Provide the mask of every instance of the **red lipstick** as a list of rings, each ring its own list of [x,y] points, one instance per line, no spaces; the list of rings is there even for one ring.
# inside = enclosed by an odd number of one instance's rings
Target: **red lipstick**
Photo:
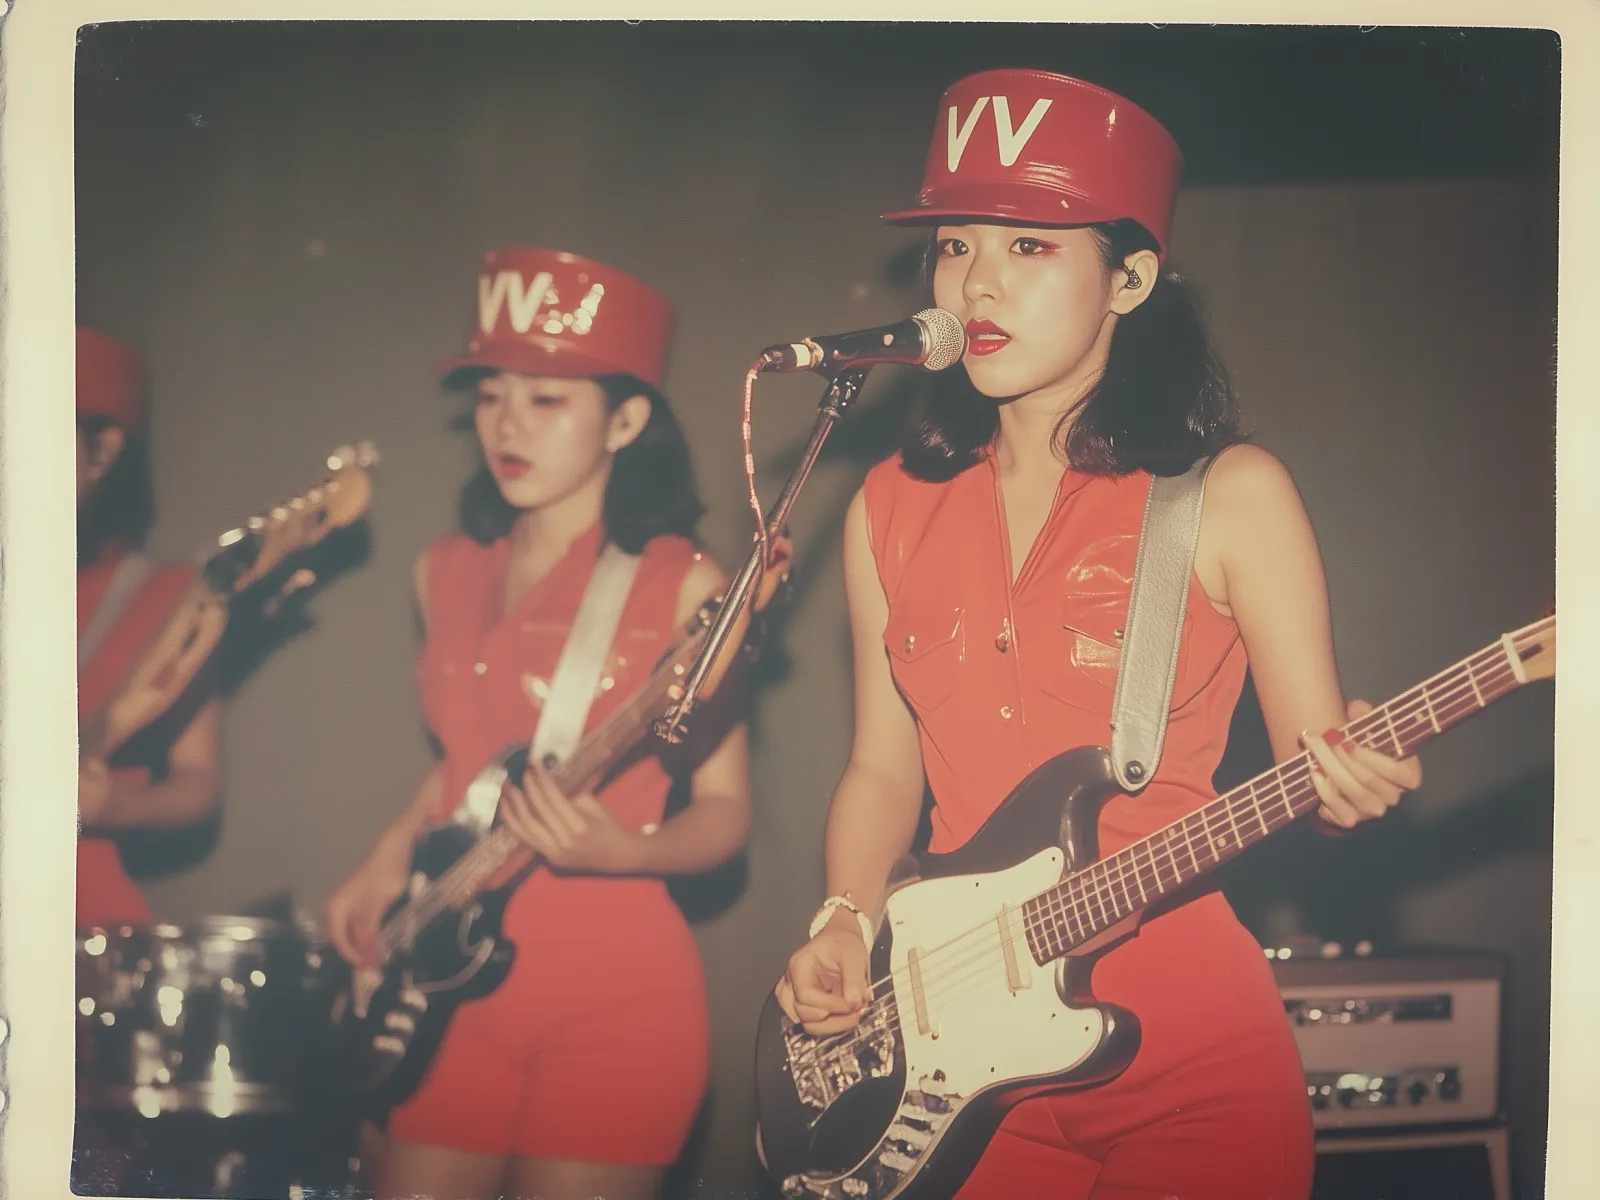
[[[500,479],[513,480],[520,478],[530,470],[532,464],[525,460],[513,455],[497,455],[491,461],[491,468],[495,476]]]
[[[1010,335],[1003,329],[991,321],[974,319],[966,324],[967,344],[966,355],[982,357],[993,354],[1005,348],[1010,342]]]

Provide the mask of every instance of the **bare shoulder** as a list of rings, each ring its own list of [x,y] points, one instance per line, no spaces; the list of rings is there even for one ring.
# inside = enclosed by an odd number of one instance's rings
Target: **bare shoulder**
[[[1236,619],[1239,582],[1247,575],[1292,571],[1299,565],[1309,567],[1315,555],[1315,537],[1298,489],[1286,465],[1275,455],[1260,446],[1242,443],[1222,451],[1207,478],[1203,517],[1195,569],[1213,606],[1225,616]]]
[[[1205,511],[1208,536],[1223,544],[1259,537],[1265,529],[1286,532],[1307,525],[1307,517],[1301,494],[1287,466],[1267,449],[1249,444],[1239,444],[1225,450],[1218,458],[1207,478]]]
[[[1292,500],[1297,506],[1300,502],[1298,490],[1287,467],[1276,455],[1262,447],[1248,443],[1240,443],[1226,449],[1218,457],[1207,477],[1206,492],[1208,500],[1216,500],[1227,507]]]

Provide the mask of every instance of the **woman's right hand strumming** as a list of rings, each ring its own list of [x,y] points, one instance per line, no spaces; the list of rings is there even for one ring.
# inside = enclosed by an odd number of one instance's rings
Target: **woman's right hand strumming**
[[[357,967],[375,967],[380,965],[376,941],[383,915],[406,888],[411,870],[411,847],[400,838],[386,837],[348,880],[332,894],[326,905],[325,924],[331,942],[346,961]]]
[[[820,932],[793,954],[775,992],[782,1010],[812,1035],[826,1035],[854,1027],[871,996],[869,951],[862,937],[860,927],[851,913],[840,909]]]

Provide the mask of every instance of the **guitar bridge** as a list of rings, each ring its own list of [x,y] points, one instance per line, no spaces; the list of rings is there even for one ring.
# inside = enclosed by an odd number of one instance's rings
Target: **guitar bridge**
[[[898,1040],[895,1024],[886,1010],[873,1007],[855,1028],[840,1034],[820,1038],[807,1034],[799,1025],[788,1025],[785,1031],[786,1057],[797,1094],[803,1103],[818,1110],[826,1110],[846,1092],[864,1080],[887,1077],[893,1073]]]

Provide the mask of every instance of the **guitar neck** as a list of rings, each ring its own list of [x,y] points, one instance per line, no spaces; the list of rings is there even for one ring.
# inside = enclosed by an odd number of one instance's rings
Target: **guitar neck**
[[[564,795],[573,796],[610,771],[649,733],[656,718],[664,711],[683,675],[683,662],[698,654],[706,633],[699,629],[680,642],[638,690],[596,726],[554,774],[554,781]],[[378,942],[386,954],[409,947],[426,926],[443,912],[466,903],[519,854],[529,852],[525,843],[507,827],[497,825],[440,875],[428,890],[397,912],[381,929]]]
[[[1150,904],[1201,877],[1318,807],[1321,801],[1311,779],[1312,755],[1306,751],[1232,790],[1183,819],[1072,876],[1023,904],[1032,957],[1042,965],[1089,941]],[[1396,759],[1408,757],[1425,742],[1480,711],[1529,680],[1524,662],[1542,651],[1542,637],[1553,632],[1553,616],[1501,639],[1346,725],[1342,731],[1348,739]]]

